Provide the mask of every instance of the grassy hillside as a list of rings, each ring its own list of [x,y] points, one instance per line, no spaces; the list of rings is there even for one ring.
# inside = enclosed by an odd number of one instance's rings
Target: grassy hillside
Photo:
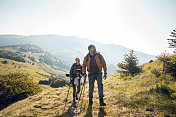
[[[26,44],[22,45],[16,45],[0,47],[0,53],[1,67],[2,69],[0,74],[6,73],[9,72],[24,72],[30,74],[31,71],[35,72],[35,74],[44,74],[41,72],[41,73],[37,71],[42,71],[43,71],[47,73],[46,75],[52,75],[62,77],[64,77],[69,68],[68,66],[69,65],[64,62],[60,60],[51,54],[47,52],[45,52],[40,48],[34,45],[31,45]],[[3,62],[6,58],[7,60],[7,64],[3,64]]]
[[[71,107],[72,97],[72,89],[69,95],[69,100],[65,112],[63,112],[64,104],[64,99],[66,98],[66,94],[68,89],[68,86],[57,88],[47,90],[36,95],[30,97],[21,101],[15,103],[1,111],[0,112],[0,116],[67,116],[65,117],[72,116],[76,116],[76,114],[81,117],[84,116],[90,117],[93,116],[120,116],[118,117],[125,116],[155,116],[162,117],[167,116],[176,117],[176,84],[175,79],[168,74],[163,74],[161,70],[162,70],[162,63],[158,60],[150,63],[144,64],[140,66],[142,68],[142,72],[134,77],[123,77],[123,78],[119,75],[110,76],[105,80],[103,80],[104,85],[104,89],[105,101],[108,105],[105,107],[99,107],[98,92],[97,86],[95,82],[94,99],[94,103],[92,107],[88,106],[88,83],[86,83],[86,88],[84,98],[81,102],[77,111],[74,107]],[[176,58],[176,55],[172,56]],[[79,110],[81,106],[81,111]]]
[[[53,81],[52,84],[51,82],[52,87],[58,87],[62,82],[62,86],[66,83],[67,85],[67,79],[65,79],[65,73],[69,72],[68,71],[68,65],[61,60],[57,58],[51,54],[42,50],[42,49],[34,45],[25,44],[23,45],[16,45],[0,47],[0,73],[1,75],[5,75],[11,73],[22,73],[26,75],[35,82],[38,83],[40,82],[38,81],[48,81],[49,79]],[[48,85],[40,85],[42,89],[48,89],[51,87]]]
[[[41,80],[47,80],[51,77],[52,77],[54,76],[40,68],[41,66],[40,67],[36,65],[28,64],[30,63],[16,62],[17,61],[1,58],[0,59],[0,74],[18,73],[22,73],[28,76],[29,76],[29,78],[33,79],[33,81],[37,83]],[[60,71],[54,71],[57,73],[64,74],[64,72]],[[7,61],[7,63],[5,64],[2,62]],[[50,67],[49,66],[45,66],[48,67],[49,71],[50,69]]]
[[[17,101],[27,98],[30,95],[34,95],[40,92],[41,91],[40,87],[37,83],[33,82],[33,80],[29,78],[28,77],[28,76],[21,73],[13,73],[5,75],[0,75],[0,110],[6,107],[10,104]]]
[[[68,84],[68,80],[65,77],[65,73],[67,73],[68,69],[68,65],[51,54],[42,50],[42,49],[34,45],[29,45],[23,44],[25,45],[16,45],[0,47],[0,84],[2,83],[2,85],[0,85],[0,92],[2,98],[0,99],[3,104],[1,102],[0,106],[0,110],[1,109],[18,100],[26,98],[28,93],[29,93],[28,89],[23,88],[27,85],[22,86],[26,80],[25,78],[29,79],[36,84],[40,84],[39,87],[43,90],[49,89],[52,87],[59,87]],[[7,76],[11,80],[7,81],[6,82],[7,79],[3,77]],[[24,78],[24,82],[16,79],[20,77],[21,77],[22,81]],[[19,96],[14,94],[16,93],[14,92],[19,92]],[[16,75],[10,75],[12,74],[18,74]],[[14,84],[19,84],[17,85],[12,85]],[[26,93],[21,93],[22,91]],[[7,98],[3,97],[5,96],[9,98]],[[17,86],[17,88],[14,87]],[[19,75],[22,74],[24,75]],[[5,100],[7,101],[2,101]]]

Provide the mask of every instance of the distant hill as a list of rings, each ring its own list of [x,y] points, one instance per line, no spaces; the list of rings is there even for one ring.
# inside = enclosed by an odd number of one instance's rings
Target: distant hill
[[[54,76],[61,77],[65,77],[65,73],[67,73],[69,69],[69,65],[65,62],[59,59],[50,53],[45,51],[39,47],[34,45],[26,44],[22,44],[20,45],[16,45],[4,46],[0,47],[0,57],[2,65],[0,66],[1,70],[0,72],[1,74],[13,72],[20,72],[24,71],[25,72],[28,67],[32,69],[35,68],[37,69],[36,74],[37,72],[40,69],[47,73]],[[3,64],[3,61],[7,61],[7,63]],[[11,68],[12,66],[14,68]],[[30,73],[31,72],[27,73],[30,74]],[[10,68],[8,68],[9,66]],[[7,68],[9,69],[6,69]]]
[[[93,102],[94,102],[92,106],[88,106],[89,99],[88,98],[88,83],[86,83],[84,96],[83,101],[81,98],[79,105],[77,109],[71,106],[72,102],[72,89],[70,92],[68,97],[68,101],[65,112],[64,110],[65,100],[67,96],[68,86],[57,88],[53,88],[42,92],[38,94],[17,102],[0,111],[0,116],[10,116],[14,117],[19,116],[42,116],[65,117],[72,117],[77,115],[79,117],[101,117],[105,116],[112,117],[129,117],[127,116],[136,117],[176,117],[176,87],[175,78],[168,74],[163,74],[162,70],[163,66],[162,62],[156,59],[155,61],[141,65],[140,66],[142,72],[134,77],[129,76],[125,77],[120,76],[120,74],[111,76],[104,80],[103,79],[104,93],[104,100],[108,105],[104,107],[99,107],[98,87],[96,83],[95,84],[94,97]],[[175,61],[176,55],[173,56]]]
[[[88,53],[88,49],[87,48],[89,44],[93,44],[97,47],[97,51],[98,51],[103,55],[107,62],[108,70],[108,74],[111,75],[118,73],[116,72],[117,66],[116,68],[117,63],[122,61],[123,60],[123,56],[124,54],[129,52],[129,48],[124,47],[120,45],[110,44],[106,44],[100,43],[84,38],[69,36],[49,35],[32,35],[28,36],[16,35],[0,35],[0,46],[4,46],[20,44],[33,44],[38,46],[44,50],[45,51],[47,51],[51,53],[62,60],[67,61],[65,62],[69,63],[69,67],[73,64],[74,60],[76,57],[80,57],[81,59],[82,60],[84,56]],[[135,51],[136,54],[139,59],[139,64],[141,64],[151,61],[149,60],[153,60],[156,58],[152,55],[149,55],[141,52]]]

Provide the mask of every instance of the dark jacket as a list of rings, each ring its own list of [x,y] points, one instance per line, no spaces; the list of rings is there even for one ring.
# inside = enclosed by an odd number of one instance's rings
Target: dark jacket
[[[74,78],[77,77],[77,73],[76,75],[77,71],[77,68],[76,70],[77,65],[78,64],[74,63],[71,68],[70,71],[70,78]],[[81,63],[79,66],[81,70],[80,69],[80,74],[78,75],[82,76],[83,75],[82,70],[82,68]]]

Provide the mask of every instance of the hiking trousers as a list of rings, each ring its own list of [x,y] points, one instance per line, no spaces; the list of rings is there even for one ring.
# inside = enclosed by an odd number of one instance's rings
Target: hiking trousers
[[[80,78],[78,81],[78,85],[75,85],[73,81],[72,83],[73,91],[73,100],[74,102],[77,95],[80,91]],[[77,89],[77,90],[76,91],[76,89]]]
[[[93,98],[94,84],[95,80],[97,80],[98,89],[99,99],[102,99],[104,97],[103,94],[103,88],[102,77],[102,73],[97,73],[99,74],[96,74],[88,76],[89,82],[89,100],[92,100]]]

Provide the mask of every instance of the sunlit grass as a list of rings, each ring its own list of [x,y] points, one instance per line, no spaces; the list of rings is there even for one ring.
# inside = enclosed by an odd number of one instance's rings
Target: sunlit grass
[[[104,96],[105,94],[104,100],[108,105],[105,107],[99,107],[99,101],[97,83],[95,82],[94,96],[92,109],[88,104],[88,83],[86,83],[86,88],[83,103],[81,99],[79,107],[77,112],[75,108],[71,107],[72,99],[72,89],[71,87],[67,105],[66,109],[63,113],[64,101],[66,97],[68,86],[66,86],[59,88],[53,88],[47,89],[41,93],[30,97],[22,101],[15,103],[0,112],[0,114],[7,115],[11,115],[15,116],[17,115],[36,116],[34,115],[41,116],[76,116],[76,114],[81,117],[84,116],[96,116],[100,115],[113,116],[111,117],[117,116],[121,117],[122,116],[156,116],[160,117],[169,116],[176,116],[176,84],[175,79],[168,74],[163,74],[162,69],[162,63],[157,60],[153,62],[144,64],[140,66],[142,68],[142,72],[134,77],[130,78],[123,78],[118,75],[111,76],[104,80],[103,79],[104,89]],[[153,68],[157,68],[161,74],[160,76],[156,77],[156,75],[152,72]],[[43,72],[39,71],[40,73],[44,74]],[[81,112],[79,111],[81,106]]]

